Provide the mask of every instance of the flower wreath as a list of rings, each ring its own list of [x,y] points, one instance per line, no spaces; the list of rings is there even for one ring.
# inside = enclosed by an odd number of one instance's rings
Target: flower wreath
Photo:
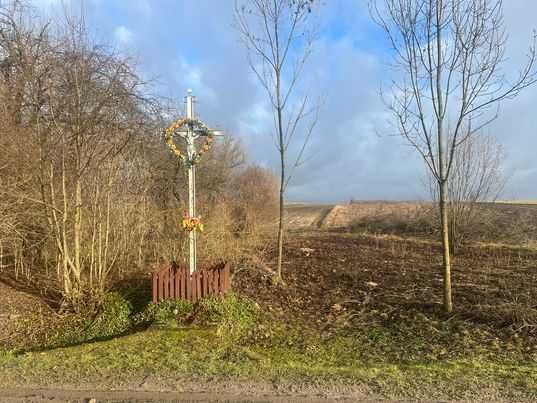
[[[174,132],[187,124],[195,125],[200,129],[206,138],[206,139],[200,150],[196,154],[190,163],[194,164],[200,161],[202,156],[209,150],[213,142],[213,132],[202,122],[196,119],[180,118],[165,130],[165,141],[174,154],[178,156],[182,161],[187,161],[187,156],[181,152],[173,140],[173,136]]]

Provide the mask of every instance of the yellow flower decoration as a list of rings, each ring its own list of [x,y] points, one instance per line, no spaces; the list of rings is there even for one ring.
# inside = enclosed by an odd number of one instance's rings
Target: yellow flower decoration
[[[182,221],[182,226],[185,231],[190,232],[197,229],[202,233],[204,228],[203,223],[202,224],[200,218],[196,217],[191,217],[188,213],[184,213]]]
[[[178,148],[175,144],[173,137],[174,132],[184,126],[188,122],[188,118],[180,118],[169,127],[165,131],[165,140],[168,146],[172,151],[176,155],[182,160],[185,161],[186,157]]]

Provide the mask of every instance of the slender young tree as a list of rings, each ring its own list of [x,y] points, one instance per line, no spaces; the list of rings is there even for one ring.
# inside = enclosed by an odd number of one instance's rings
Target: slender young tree
[[[299,96],[298,87],[305,63],[311,53],[315,27],[312,16],[312,9],[315,5],[315,0],[246,0],[235,2],[235,24],[247,49],[249,66],[266,92],[274,115],[275,131],[275,141],[280,161],[279,206],[277,280],[282,281],[282,271],[284,226],[284,200],[286,188],[292,176],[294,169],[301,164],[305,150],[316,122],[318,113],[318,105],[311,105],[307,96]],[[288,164],[290,149],[295,149],[291,164]]]
[[[518,76],[511,80],[500,71],[505,58],[506,37],[501,0],[375,0],[370,3],[373,17],[385,31],[393,48],[396,66],[400,79],[393,82],[393,94],[387,102],[394,117],[398,131],[419,153],[435,179],[438,189],[444,276],[444,307],[447,312],[452,312],[453,307],[452,298],[448,209],[449,205],[448,183],[453,166],[456,150],[496,117],[499,103],[517,96],[523,89],[536,82],[535,59],[535,36],[529,52],[528,61],[520,70]]]

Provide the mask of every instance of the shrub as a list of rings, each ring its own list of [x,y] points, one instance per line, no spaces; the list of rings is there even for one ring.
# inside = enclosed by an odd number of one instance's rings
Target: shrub
[[[235,340],[245,337],[256,325],[260,317],[260,310],[257,304],[246,297],[231,294],[223,299],[217,298],[210,298],[202,300],[198,303],[194,317],[194,323],[204,326],[217,326],[217,334],[223,337]]]
[[[194,325],[202,327],[216,327],[218,336],[234,339],[239,339],[248,334],[255,326],[260,316],[259,307],[248,298],[232,294],[222,298],[208,298],[201,300],[194,305],[190,302],[182,300],[170,300],[162,301],[156,304],[151,304],[142,312],[133,317],[134,326],[143,327],[153,325],[171,327],[176,327],[180,325]]]
[[[149,304],[146,309],[133,317],[133,321],[134,325],[143,327],[153,324],[160,326],[176,327],[180,323],[184,323],[193,311],[193,305],[191,302],[183,300],[166,300],[155,304]]]
[[[95,318],[86,328],[86,339],[101,338],[115,336],[124,333],[130,328],[131,324],[130,316],[132,312],[132,304],[116,292],[112,292],[106,294]]]

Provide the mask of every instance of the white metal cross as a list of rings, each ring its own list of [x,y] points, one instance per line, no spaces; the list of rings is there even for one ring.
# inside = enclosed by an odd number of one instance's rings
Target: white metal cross
[[[188,169],[189,214],[190,218],[196,217],[196,197],[195,174],[195,164],[197,156],[196,149],[195,140],[201,136],[207,136],[206,130],[196,129],[192,123],[195,118],[194,109],[194,98],[192,94],[192,90],[188,89],[186,98],[186,116],[188,123],[185,130],[181,131],[175,131],[186,141],[187,151],[186,157]],[[195,271],[197,266],[196,229],[194,228],[189,233],[189,267],[191,275]],[[216,136],[223,136],[222,132],[218,130],[210,130],[211,135]]]

